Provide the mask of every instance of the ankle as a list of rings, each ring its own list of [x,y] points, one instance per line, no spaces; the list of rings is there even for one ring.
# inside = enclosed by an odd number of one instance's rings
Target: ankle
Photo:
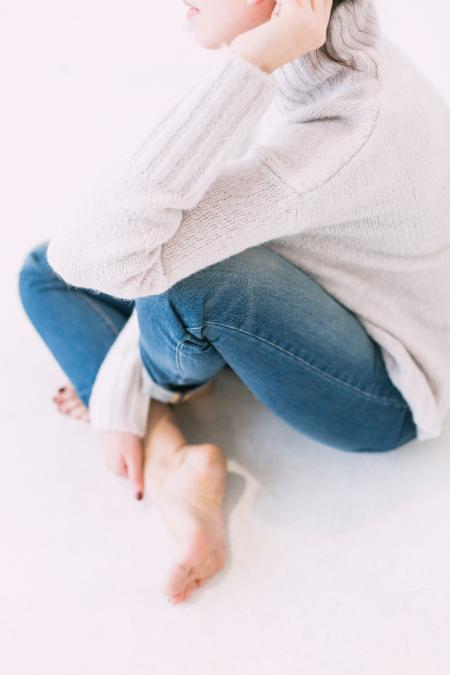
[[[168,405],[152,398],[151,402],[146,434],[144,444],[149,461],[172,456],[175,451],[187,441],[177,424],[175,416],[172,410]]]

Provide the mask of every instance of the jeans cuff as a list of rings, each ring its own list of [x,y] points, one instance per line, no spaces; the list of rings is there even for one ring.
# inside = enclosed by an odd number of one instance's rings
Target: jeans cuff
[[[196,386],[191,389],[179,392],[167,389],[163,387],[154,381],[143,364],[142,365],[141,369],[142,373],[142,388],[144,392],[152,398],[167,403],[178,403],[189,399],[209,384],[209,380]]]

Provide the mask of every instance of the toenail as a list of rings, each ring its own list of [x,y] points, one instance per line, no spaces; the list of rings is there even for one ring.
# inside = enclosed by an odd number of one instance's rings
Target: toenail
[[[59,393],[60,391],[60,393],[64,391],[65,391],[66,387],[64,385],[62,388],[61,386],[58,390]]]

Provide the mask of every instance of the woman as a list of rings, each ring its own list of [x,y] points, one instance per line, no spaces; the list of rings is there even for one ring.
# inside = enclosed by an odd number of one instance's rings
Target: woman
[[[385,451],[439,435],[449,403],[448,359],[450,350],[449,243],[450,116],[447,106],[434,88],[381,32],[374,0],[283,0],[282,4],[271,0],[195,0],[199,7],[190,13],[194,37],[202,47],[220,49],[218,60],[157,124],[121,174],[84,214],[80,214],[50,241],[33,248],[20,270],[20,296],[29,317],[73,384],[57,401],[65,412],[90,420],[105,444],[107,466],[132,480],[138,499],[143,493],[142,450],[148,455],[146,486],[178,541],[179,556],[162,588],[172,601],[179,603],[223,567],[225,556],[222,503],[227,465],[221,448],[214,444],[190,445],[177,427],[169,404],[205,393],[214,376],[227,364],[262,403],[298,430],[320,442],[348,451]],[[284,118],[265,144],[252,145],[244,156],[231,160],[273,100]]]

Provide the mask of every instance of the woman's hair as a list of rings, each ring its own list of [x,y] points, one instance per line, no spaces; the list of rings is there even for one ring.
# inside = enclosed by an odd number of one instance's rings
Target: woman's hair
[[[320,51],[327,57],[331,60],[341,65],[352,68],[351,64],[348,63],[332,55],[329,51],[327,45],[329,33],[330,24],[329,22],[327,29],[327,42],[321,47],[319,51]],[[348,0],[333,0],[333,3],[331,11],[331,17],[333,13],[337,6],[344,2]],[[330,23],[332,21],[330,17]],[[356,0],[351,0],[354,2]]]

